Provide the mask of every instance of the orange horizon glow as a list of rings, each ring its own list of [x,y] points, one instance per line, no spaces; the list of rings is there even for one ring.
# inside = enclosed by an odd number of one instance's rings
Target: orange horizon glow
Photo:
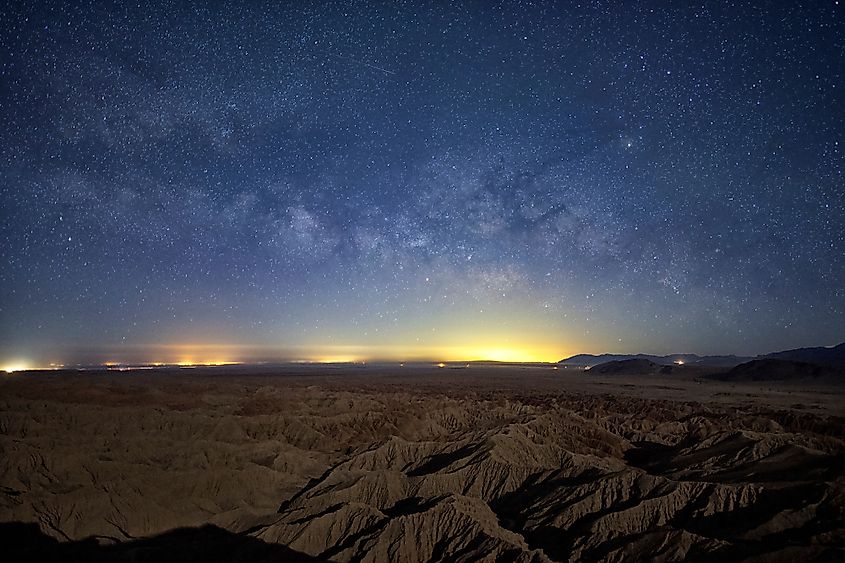
[[[66,366],[63,364],[51,362],[46,366],[35,365],[25,361],[13,361],[1,366],[0,367],[0,371],[10,374],[17,372],[30,371],[39,371],[60,370]]]
[[[43,350],[7,350],[9,357],[0,358],[0,365],[21,363],[43,365],[47,362],[75,365],[98,365],[108,368],[139,366],[177,366],[181,367],[300,362],[304,363],[425,362],[436,363],[480,362],[553,363],[591,346],[580,337],[537,322],[524,323],[501,315],[491,316],[489,323],[481,326],[471,318],[454,317],[440,320],[427,327],[401,327],[389,334],[367,336],[356,331],[330,331],[316,340],[304,340],[285,342],[259,341],[252,343],[227,335],[211,336],[195,335],[188,340],[165,342],[133,342],[95,346],[85,351],[59,347]]]
[[[0,359],[0,364],[26,358],[30,364],[50,361],[79,365],[101,365],[105,367],[136,366],[203,366],[286,362],[329,363],[398,362],[479,362],[552,363],[592,346],[580,335],[550,324],[548,319],[534,318],[526,319],[507,311],[486,310],[483,324],[475,312],[454,310],[448,317],[425,319],[375,332],[347,326],[327,327],[323,333],[285,342],[262,339],[250,341],[233,334],[189,333],[160,335],[158,340],[96,345],[79,350],[58,344],[55,348],[40,350],[5,350],[9,355]]]
[[[119,369],[134,366],[161,367],[165,366],[196,367],[227,366],[269,362],[316,363],[415,362],[450,363],[469,362],[555,363],[567,355],[559,347],[547,344],[527,344],[511,342],[498,343],[492,342],[452,346],[356,345],[297,346],[292,349],[280,347],[217,343],[213,344],[172,344],[130,345],[110,354],[105,361],[93,362],[108,369]],[[11,360],[0,369],[7,372],[37,369],[29,362]],[[65,363],[51,362],[49,370],[65,367]]]

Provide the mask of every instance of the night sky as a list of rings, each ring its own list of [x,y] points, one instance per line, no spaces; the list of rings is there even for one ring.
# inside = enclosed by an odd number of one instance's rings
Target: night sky
[[[0,21],[0,363],[171,362],[286,360],[469,359],[556,360],[577,352],[678,352],[754,354],[807,345],[830,345],[845,340],[845,5],[832,1],[753,7],[738,3],[618,3],[482,2],[327,2],[114,6],[101,2],[3,2]]]

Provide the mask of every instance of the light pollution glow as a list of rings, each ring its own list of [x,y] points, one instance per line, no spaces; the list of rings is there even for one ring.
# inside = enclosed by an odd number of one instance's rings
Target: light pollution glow
[[[230,331],[215,331],[208,328],[188,330],[160,335],[165,340],[119,343],[109,342],[81,347],[59,343],[34,349],[1,350],[9,355],[9,364],[46,365],[50,362],[72,365],[97,365],[116,368],[129,365],[201,366],[285,362],[337,363],[386,361],[391,362],[421,361],[442,362],[489,361],[508,362],[555,362],[568,355],[584,351],[591,344],[582,334],[550,325],[544,319],[516,314],[486,314],[485,324],[456,312],[450,319],[428,319],[391,327],[353,327],[343,323],[323,325],[319,333],[274,343],[266,334],[236,334]],[[18,363],[11,358],[27,359]]]
[[[147,346],[127,346],[110,352],[108,358],[87,362],[78,362],[100,365],[109,369],[119,370],[128,365],[141,365],[149,367],[174,366],[185,367],[220,366],[267,362],[344,363],[382,361],[424,361],[447,362],[482,361],[515,362],[557,362],[562,356],[560,346],[509,342],[479,342],[459,346],[347,345],[334,345],[299,347],[291,350],[280,347],[217,343],[210,344],[196,343],[170,345],[154,344]],[[36,369],[55,369],[63,364],[51,363],[49,368],[37,368],[34,363],[21,361],[4,365],[3,370],[9,372]]]
[[[193,344],[153,346],[148,350],[133,350],[124,354],[129,360],[115,360],[103,363],[124,364],[142,358],[156,357],[157,361],[142,361],[148,365],[176,364],[180,366],[225,365],[255,362],[278,361],[327,363],[338,363],[380,361],[439,361],[452,362],[485,360],[503,362],[557,362],[560,358],[559,347],[508,343],[503,345],[478,343],[461,346],[417,347],[397,345],[389,346],[337,345],[302,347],[291,351],[275,350],[271,347],[223,344]]]

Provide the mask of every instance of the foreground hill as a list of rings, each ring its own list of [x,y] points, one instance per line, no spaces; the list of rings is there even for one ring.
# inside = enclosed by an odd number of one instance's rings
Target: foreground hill
[[[588,368],[586,372],[589,375],[636,376],[646,375],[665,376],[704,376],[722,372],[724,369],[698,364],[674,364],[668,365],[660,364],[644,359],[627,359],[608,362]]]
[[[668,373],[672,368],[672,366],[658,364],[646,359],[627,359],[621,360],[611,361],[594,366],[588,369],[590,374],[617,375],[633,375],[656,374],[664,371]]]
[[[750,361],[737,366],[725,373],[719,374],[715,378],[732,381],[774,381],[811,380],[821,378],[837,380],[843,375],[843,370],[811,363],[769,358]]]
[[[714,380],[702,385],[666,374],[654,379],[594,376],[541,369],[466,369],[408,373],[252,376],[192,375],[12,376],[0,381],[0,533],[7,560],[164,561],[200,559],[208,561],[522,561],[841,560],[845,543],[845,428],[842,417],[811,413],[843,405],[828,394],[800,394],[780,391],[766,395],[749,384],[733,397],[730,386]],[[667,393],[684,393],[685,400],[663,400]],[[723,403],[702,403],[706,395]],[[640,387],[649,398],[637,398]]]

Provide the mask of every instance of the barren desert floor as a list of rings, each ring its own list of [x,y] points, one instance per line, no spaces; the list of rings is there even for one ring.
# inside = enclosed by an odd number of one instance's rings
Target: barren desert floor
[[[581,371],[536,367],[301,367],[281,368],[222,368],[119,372],[52,372],[9,374],[0,380],[0,540],[14,559],[164,561],[175,560],[264,561],[315,560],[348,561],[605,561],[752,560],[845,560],[845,387],[811,382],[734,384],[690,377],[598,377]]]

